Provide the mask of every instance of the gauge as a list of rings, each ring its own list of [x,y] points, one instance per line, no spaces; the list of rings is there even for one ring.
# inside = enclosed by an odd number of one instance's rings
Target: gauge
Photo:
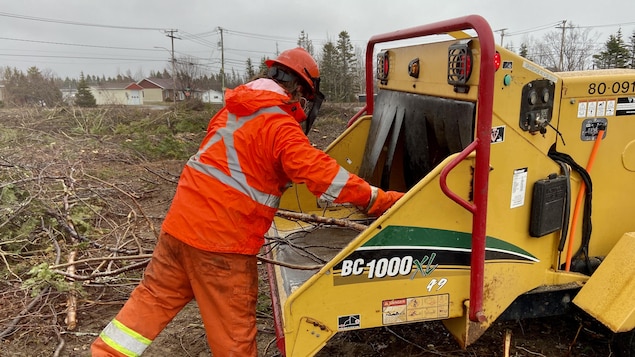
[[[535,90],[531,90],[529,93],[528,100],[530,105],[535,105],[538,99],[538,96],[536,91]]]
[[[549,90],[545,88],[542,92],[542,99],[543,103],[548,103],[550,99],[550,95]]]

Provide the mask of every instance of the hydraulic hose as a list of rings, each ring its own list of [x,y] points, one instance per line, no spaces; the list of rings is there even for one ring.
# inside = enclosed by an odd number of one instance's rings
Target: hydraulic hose
[[[574,238],[581,205],[584,198],[586,186],[583,180],[578,193],[570,227],[569,238],[565,263],[565,271],[570,271]],[[606,128],[599,128],[598,133],[587,164],[586,171],[590,173],[594,163],[603,136]]]

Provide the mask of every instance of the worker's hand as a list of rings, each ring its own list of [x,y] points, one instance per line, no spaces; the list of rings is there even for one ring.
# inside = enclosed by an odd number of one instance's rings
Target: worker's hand
[[[400,192],[394,191],[384,191],[381,189],[372,186],[373,193],[372,191],[371,198],[367,212],[368,214],[377,217],[381,216],[388,209],[405,194]]]

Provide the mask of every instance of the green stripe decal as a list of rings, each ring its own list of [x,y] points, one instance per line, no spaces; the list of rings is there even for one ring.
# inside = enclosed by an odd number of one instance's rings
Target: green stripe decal
[[[440,250],[471,250],[471,233],[429,228],[414,227],[406,226],[388,226],[381,231],[358,249],[358,250],[398,249],[424,247],[431,248],[433,247]],[[521,257],[525,260],[537,262],[539,259],[525,250],[517,246],[493,237],[486,236],[486,251],[493,251],[502,252],[516,256]]]

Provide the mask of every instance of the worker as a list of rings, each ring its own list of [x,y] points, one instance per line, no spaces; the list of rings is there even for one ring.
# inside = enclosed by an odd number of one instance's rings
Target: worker
[[[341,167],[334,159],[311,145],[306,132],[315,118],[324,97],[319,89],[320,77],[318,65],[309,53],[300,47],[282,52],[276,59],[266,61],[267,73],[248,83],[226,91],[226,105],[209,122],[207,134],[195,155],[190,158],[183,170],[170,208],[165,217],[157,244],[142,280],[118,314],[104,329],[91,347],[92,356],[139,356],[187,303],[196,299],[204,324],[209,345],[214,357],[233,356],[257,356],[256,335],[256,307],[258,291],[257,256],[264,242],[264,235],[270,228],[282,194],[290,182],[304,183],[313,194],[328,202],[353,204],[373,216],[380,216],[401,197],[404,193],[379,189]],[[307,122],[304,132],[300,122]]]

